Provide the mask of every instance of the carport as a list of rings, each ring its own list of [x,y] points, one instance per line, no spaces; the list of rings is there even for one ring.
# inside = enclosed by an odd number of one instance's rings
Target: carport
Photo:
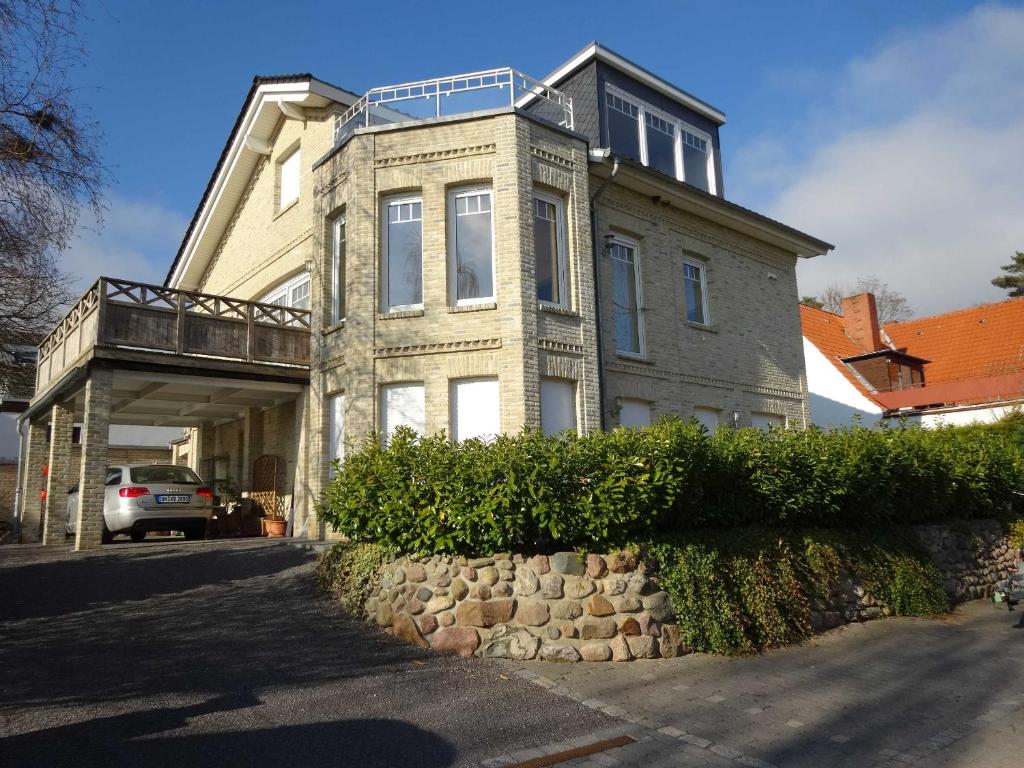
[[[280,446],[297,478],[305,476],[310,315],[308,311],[101,277],[40,346],[35,395],[22,419],[29,422],[21,456],[24,464],[20,517],[26,540],[36,531],[45,545],[65,541],[66,489],[77,481],[79,486],[75,549],[88,549],[100,546],[109,426],[113,425],[178,426],[196,429],[189,464],[197,470],[214,449],[214,431],[223,425],[237,422],[241,433],[240,464],[248,467],[263,446],[262,413],[294,402],[288,445]],[[75,422],[82,424],[80,471],[72,467],[72,430]],[[296,481],[293,502],[297,513],[306,514],[312,502]],[[43,475],[46,466],[44,497],[36,487]]]

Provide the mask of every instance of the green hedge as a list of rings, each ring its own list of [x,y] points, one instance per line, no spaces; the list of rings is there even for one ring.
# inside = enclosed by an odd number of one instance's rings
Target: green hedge
[[[841,573],[854,573],[892,615],[926,616],[947,610],[942,574],[906,528],[885,528],[868,531],[821,529],[775,532],[758,529],[741,529],[693,532],[671,542],[663,542],[645,548],[644,558],[658,569],[658,582],[670,594],[682,635],[691,649],[715,653],[745,653],[798,642],[811,636],[811,606],[816,600],[826,604],[831,593],[841,590]]]
[[[325,490],[321,512],[328,523],[353,541],[378,543],[402,552],[484,554],[501,550],[540,552],[571,548],[602,551],[631,542],[697,529],[755,525],[779,528],[899,525],[959,517],[985,517],[1005,508],[1024,478],[1020,451],[1006,431],[966,428],[926,430],[917,428],[772,431],[722,429],[709,437],[697,423],[667,419],[647,428],[548,438],[532,430],[486,443],[475,441],[453,444],[443,434],[422,438],[400,428],[385,449],[375,435],[337,467],[336,476]]]

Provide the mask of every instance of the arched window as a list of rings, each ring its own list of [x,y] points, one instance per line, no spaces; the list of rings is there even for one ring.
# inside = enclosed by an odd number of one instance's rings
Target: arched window
[[[310,273],[302,272],[279,284],[262,296],[258,301],[262,303],[284,306],[300,309],[310,309],[311,303],[311,292]]]

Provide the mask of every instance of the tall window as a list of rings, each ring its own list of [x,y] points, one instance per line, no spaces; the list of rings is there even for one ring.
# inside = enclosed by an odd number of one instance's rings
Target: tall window
[[[717,409],[699,406],[694,408],[694,417],[701,423],[710,435],[717,431],[720,421],[720,411]]]
[[[345,431],[345,397],[342,393],[329,398],[329,457],[331,462],[329,473],[332,478],[335,474],[334,461],[343,461],[345,457],[344,435]]]
[[[630,355],[644,355],[643,329],[640,314],[640,304],[641,296],[637,258],[637,247],[634,242],[616,238],[609,246],[609,254],[612,267],[613,293],[613,308],[616,348],[618,352]]]
[[[385,207],[385,217],[382,238],[383,264],[383,294],[382,301],[385,311],[396,311],[422,308],[422,202],[419,197],[389,200]]]
[[[470,439],[490,439],[498,435],[500,431],[499,387],[497,377],[487,377],[452,381],[450,389],[451,433],[454,440],[459,442]]]
[[[283,209],[299,198],[300,188],[300,177],[301,149],[297,149],[280,162],[279,193],[279,209]]]
[[[619,415],[619,425],[627,427],[643,427],[651,425],[651,403],[647,401],[634,399],[622,398],[619,401],[620,410]]]
[[[380,396],[381,431],[387,440],[399,426],[407,426],[422,436],[425,432],[425,410],[424,387],[422,383],[387,384],[381,387]]]
[[[707,304],[705,269],[703,264],[693,261],[683,261],[684,293],[686,305],[686,317],[688,321],[705,325],[709,323]]]
[[[333,231],[332,266],[331,271],[332,278],[331,282],[332,298],[332,321],[336,323],[341,321],[345,316],[345,279],[346,257],[346,221],[344,215],[334,220]]]
[[[564,207],[561,199],[552,196],[536,193],[534,200],[534,233],[537,289],[537,296],[540,301],[563,307],[568,305],[566,267],[564,225]]]
[[[710,136],[672,116],[657,109],[609,85],[606,89],[607,119],[610,143],[615,152],[637,160],[651,168],[709,192],[715,192],[713,155]]]
[[[565,379],[549,378],[541,378],[541,420],[542,430],[545,435],[554,435],[567,430],[576,431],[576,406],[575,399],[576,383]]]
[[[494,275],[492,194],[489,189],[474,189],[452,192],[449,198],[450,242],[450,258],[456,305],[464,305],[494,300]]]
[[[301,309],[310,309],[310,276],[308,272],[303,272],[277,286],[262,296],[258,301],[262,303]]]

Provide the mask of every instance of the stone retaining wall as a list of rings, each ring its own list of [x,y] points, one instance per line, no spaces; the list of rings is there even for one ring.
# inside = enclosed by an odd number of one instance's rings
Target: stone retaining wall
[[[479,559],[438,556],[416,558],[402,557],[385,566],[365,608],[366,616],[385,631],[411,643],[458,655],[558,661],[620,661],[678,656],[686,653],[668,596],[632,553],[582,556],[565,551],[549,556],[498,555]],[[947,595],[952,604],[988,596],[1014,566],[1014,554],[999,523],[988,520],[914,527],[916,536],[944,575]],[[836,592],[811,604],[811,623],[816,632],[849,623],[888,616],[890,610],[865,588],[858,575],[845,573]]]
[[[384,568],[379,585],[365,605],[366,615],[385,631],[414,644],[460,655],[520,659],[540,658],[552,661],[625,661],[637,658],[673,657],[685,653],[669,599],[631,553],[586,556],[567,551],[549,556],[498,555],[487,558],[444,557],[400,558]]]

